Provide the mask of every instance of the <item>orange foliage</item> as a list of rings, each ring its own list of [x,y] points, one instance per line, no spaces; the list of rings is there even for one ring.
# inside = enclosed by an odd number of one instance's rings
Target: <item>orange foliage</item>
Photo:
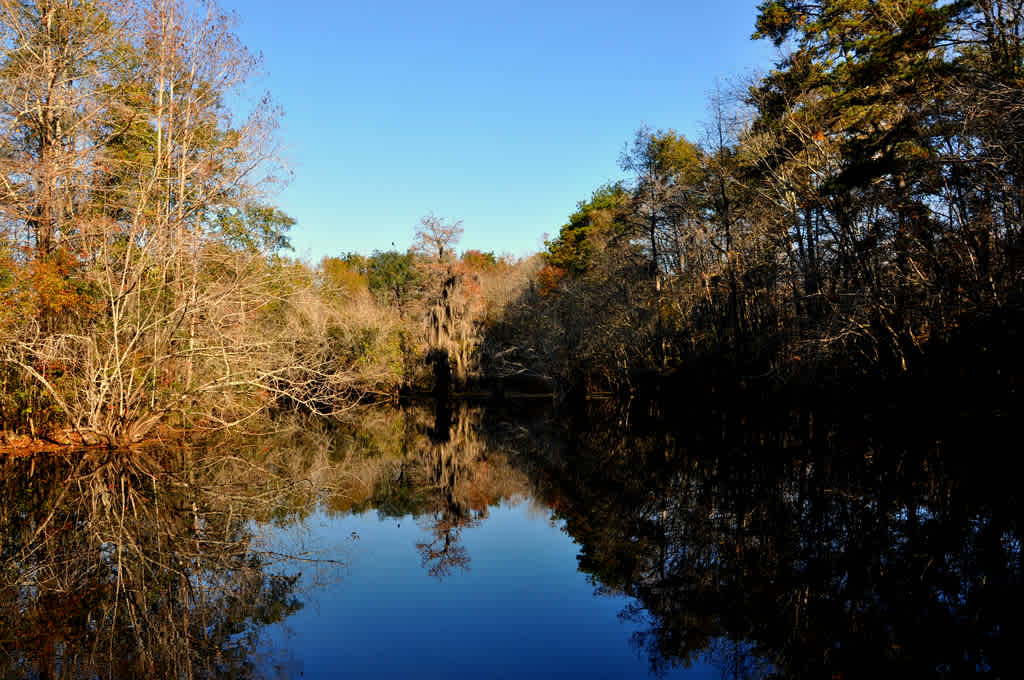
[[[540,294],[546,296],[554,292],[569,272],[564,268],[548,264],[543,267],[537,274],[537,278]]]
[[[47,257],[30,263],[27,273],[27,282],[34,297],[34,314],[37,319],[54,318],[64,315],[90,316],[97,311],[98,301],[88,293],[86,284],[81,277],[80,266],[74,255],[63,249],[59,249]]]
[[[3,303],[3,309],[0,313],[0,325],[13,325],[28,319],[43,322],[73,316],[77,318],[92,316],[102,310],[102,302],[92,295],[81,271],[81,262],[75,254],[65,249],[58,249],[44,257],[30,260],[25,264],[15,263],[10,256],[0,259],[0,272],[7,272],[7,277],[0,275],[0,297]]]
[[[476,249],[472,249],[464,252],[461,257],[462,263],[472,270],[483,273],[491,271],[497,268],[499,263],[492,252],[484,252]]]
[[[464,293],[469,300],[474,301],[483,297],[483,291],[479,277],[472,275],[467,275],[462,280]]]

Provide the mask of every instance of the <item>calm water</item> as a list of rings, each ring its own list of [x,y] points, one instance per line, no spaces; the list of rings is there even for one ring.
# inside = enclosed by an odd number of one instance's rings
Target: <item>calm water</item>
[[[565,533],[525,500],[491,507],[487,518],[459,536],[467,563],[441,580],[424,570],[417,545],[432,538],[431,528],[413,517],[381,518],[376,512],[333,518],[318,514],[311,518],[310,538],[316,543],[340,543],[355,532],[357,544],[347,551],[349,563],[332,586],[312,591],[308,606],[282,623],[268,628],[265,672],[279,668],[289,677],[475,677],[510,678],[579,675],[610,678],[647,676],[647,661],[638,657],[629,640],[640,627],[617,616],[637,602],[619,594],[597,595],[595,585],[577,571],[577,547]],[[717,677],[714,669],[701,666],[679,677]]]
[[[298,421],[284,434],[199,448],[124,453],[100,452],[2,462],[0,486],[0,678],[226,677],[676,677],[695,678],[1016,677],[1022,606],[1019,490],[1004,466],[1020,446],[1006,443],[1014,418],[918,408],[784,406],[768,401],[716,410],[651,403],[592,402],[572,415],[541,407],[497,411],[476,407],[376,409],[343,426]]]

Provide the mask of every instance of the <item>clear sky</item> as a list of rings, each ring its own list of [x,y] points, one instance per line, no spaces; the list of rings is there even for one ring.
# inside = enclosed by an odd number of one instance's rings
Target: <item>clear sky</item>
[[[419,217],[427,213],[464,221],[463,247],[523,256],[540,250],[544,233],[555,234],[577,204],[601,184],[622,177],[616,163],[624,145],[642,123],[699,138],[708,95],[716,85],[769,67],[777,54],[769,42],[751,41],[757,0],[680,1],[389,0],[357,1],[301,0],[221,0],[240,15],[239,36],[252,51],[263,53],[265,75],[259,82],[286,111],[280,136],[295,179],[276,199],[276,204],[299,221],[291,233],[297,255],[315,262],[325,255],[409,247]]]

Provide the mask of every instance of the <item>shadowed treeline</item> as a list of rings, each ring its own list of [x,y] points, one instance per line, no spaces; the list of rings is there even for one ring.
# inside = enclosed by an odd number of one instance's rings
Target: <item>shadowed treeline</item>
[[[782,48],[771,71],[713,95],[704,131],[688,139],[674,130],[640,129],[619,156],[625,179],[595,189],[545,245],[544,264],[533,284],[489,326],[482,345],[494,364],[508,371],[527,371],[555,377],[565,386],[590,391],[634,387],[651,374],[707,372],[720,379],[763,378],[785,383],[872,377],[955,375],[964,368],[1001,384],[1020,368],[1014,339],[1021,325],[1024,111],[1023,107],[1024,6],[1019,2],[903,0],[889,2],[764,0],[749,21],[756,38],[769,39]]]

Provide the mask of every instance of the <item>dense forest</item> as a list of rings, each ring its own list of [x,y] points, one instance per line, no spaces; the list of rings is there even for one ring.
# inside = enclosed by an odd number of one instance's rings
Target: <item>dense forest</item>
[[[619,160],[630,179],[596,189],[551,241],[532,296],[504,318],[498,336],[518,349],[515,359],[538,370],[583,378],[590,386],[619,385],[654,367],[726,376],[764,376],[783,381],[868,374],[878,377],[933,373],[944,357],[955,356],[961,368],[983,353],[1008,355],[984,362],[994,377],[1000,362],[1012,355],[1021,302],[1022,143],[1024,67],[1024,4],[1017,2],[799,2],[779,0],[761,3],[754,35],[786,48],[785,57],[763,78],[712,97],[706,135],[696,143],[671,130],[640,129]]]
[[[808,384],[859,376],[881,379],[972,374],[979,384],[1014,389],[1015,333],[1021,318],[1024,190],[1024,1],[765,1],[759,6],[752,37],[774,41],[783,56],[768,74],[712,96],[705,135],[693,141],[673,130],[640,129],[619,156],[625,179],[593,190],[537,256],[521,260],[459,247],[462,223],[430,214],[422,218],[410,249],[340,254],[313,264],[286,255],[292,219],[272,204],[273,190],[289,177],[277,156],[279,110],[270,97],[251,93],[259,62],[235,37],[233,18],[211,2],[164,0],[2,0],[0,29],[0,428],[9,442],[26,435],[66,443],[131,443],[153,435],[229,429],[260,430],[267,415],[293,409],[340,417],[356,404],[412,391],[481,389],[583,391],[622,389],[698,375],[722,384]]]

